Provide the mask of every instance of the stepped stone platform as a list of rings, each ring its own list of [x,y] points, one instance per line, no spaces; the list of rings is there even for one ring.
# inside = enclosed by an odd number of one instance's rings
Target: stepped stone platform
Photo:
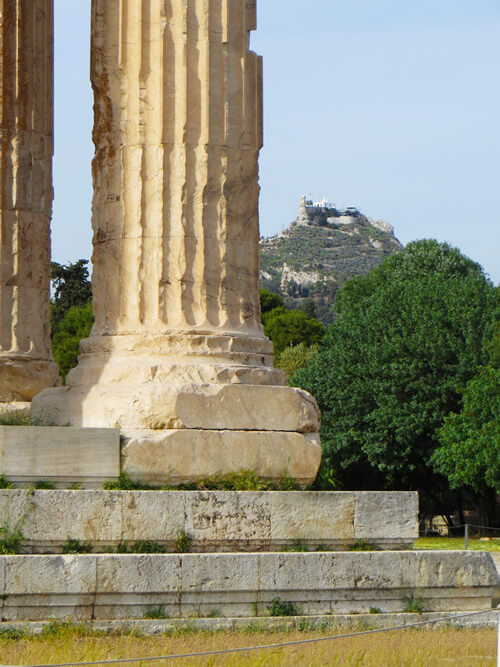
[[[76,620],[109,619],[141,619],[158,607],[171,618],[184,618],[210,616],[249,618],[269,615],[269,606],[274,598],[293,603],[301,616],[368,613],[371,607],[378,607],[383,612],[403,612],[409,600],[417,598],[426,612],[449,612],[490,609],[493,590],[497,583],[497,572],[490,554],[482,552],[408,552],[275,553],[126,555],[98,554],[94,555],[0,556],[0,612],[3,621],[33,621],[51,618],[71,618]]]
[[[269,551],[300,546],[312,550],[319,548],[338,550],[347,549],[355,542],[367,542],[383,549],[410,549],[418,536],[418,496],[416,492],[296,492],[166,491],[40,490],[0,489],[0,522],[7,523],[11,529],[20,524],[24,537],[24,551],[28,553],[59,553],[68,537],[92,544],[95,551],[115,551],[118,545],[150,540],[160,544],[168,551],[174,551],[179,533],[188,533],[193,551],[203,552],[254,551]]]

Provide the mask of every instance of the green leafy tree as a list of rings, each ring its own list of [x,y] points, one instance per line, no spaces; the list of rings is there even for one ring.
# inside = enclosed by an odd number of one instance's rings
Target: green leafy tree
[[[316,310],[314,300],[310,298],[308,298],[303,301],[301,310],[306,314],[308,318],[315,318],[315,320],[317,316],[316,314]]]
[[[284,308],[280,307],[270,311],[263,316],[264,332],[273,342],[275,354],[280,355],[287,347],[304,343],[308,346],[318,343],[323,337],[325,333],[325,326],[321,323],[314,319],[308,318],[304,312],[295,310],[288,311]]]
[[[314,344],[308,347],[304,342],[298,343],[300,344],[286,347],[281,354],[275,364],[277,367],[286,372],[288,377],[293,377],[301,368],[305,368],[310,362],[313,357],[319,352],[319,344]]]
[[[284,299],[278,294],[270,292],[266,289],[260,289],[260,301],[261,313],[264,314],[269,312],[277,308],[284,307]]]
[[[89,279],[88,260],[81,259],[76,262],[66,265],[62,265],[55,262],[51,262],[51,279],[53,291],[52,322],[52,329],[55,334],[58,325],[70,308],[74,306],[84,306],[91,300],[92,296],[91,284]]]
[[[444,493],[448,488],[445,479],[434,474],[430,459],[438,444],[435,433],[449,413],[460,409],[460,389],[474,376],[484,359],[483,336],[491,321],[494,289],[479,265],[446,244],[425,240],[409,244],[404,252],[390,256],[369,274],[349,280],[340,291],[336,304],[337,318],[324,339],[320,351],[306,368],[298,371],[292,381],[315,395],[322,410],[322,438],[324,453],[319,485],[326,484],[326,479],[333,476],[346,488],[399,488],[420,489],[424,494],[424,503],[431,499],[434,511],[443,511]]]
[[[82,338],[86,338],[89,334],[94,320],[92,310],[92,302],[88,301],[84,306],[73,306],[69,308],[59,323],[57,332],[53,335],[52,342],[52,349],[54,357],[59,366],[61,376],[65,379],[67,374],[77,363],[79,352],[79,343]]]
[[[444,424],[437,432],[437,438],[441,445],[433,454],[432,461],[437,471],[446,476],[452,488],[470,486],[478,496],[483,521],[495,526],[496,493],[500,493],[500,369],[491,367],[480,368],[479,373],[468,383],[463,395],[463,406],[461,412],[451,413],[444,419]]]

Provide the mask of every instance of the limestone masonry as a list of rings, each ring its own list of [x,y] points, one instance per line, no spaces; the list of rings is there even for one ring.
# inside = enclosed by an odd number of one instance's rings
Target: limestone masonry
[[[300,615],[368,613],[371,607],[378,607],[383,613],[403,611],[412,597],[416,595],[427,612],[448,612],[491,609],[491,596],[498,579],[491,554],[483,552],[400,552],[368,553],[288,553],[128,555],[107,554],[43,556],[0,556],[0,616],[5,621],[69,618],[80,620],[101,619],[141,619],[152,609],[161,609],[169,618],[211,616],[250,618],[268,615],[271,600],[276,597],[295,604]]]
[[[189,480],[213,473],[253,469],[262,477],[274,479],[286,470],[303,485],[313,482],[320,462],[319,412],[314,399],[303,391],[285,387],[285,374],[273,368],[272,344],[265,338],[260,322],[258,286],[258,157],[262,142],[262,59],[249,50],[250,33],[256,26],[256,1],[202,2],[173,0],[136,3],[96,0],[92,4],[92,82],[95,94],[93,227],[94,231],[93,276],[95,323],[90,337],[82,342],[79,366],[68,375],[66,387],[42,392],[33,403],[32,415],[46,424],[121,428],[125,439],[124,468],[134,480]]]
[[[29,401],[45,387],[54,386],[58,378],[58,370],[51,353],[50,344],[49,289],[50,269],[50,221],[52,209],[53,103],[53,0],[20,0],[12,1],[0,0],[0,402]]]
[[[180,533],[189,535],[191,549],[196,552],[233,551],[278,551],[299,545],[312,551],[317,548],[338,550],[347,549],[356,542],[362,541],[383,549],[410,549],[418,536],[418,497],[416,492],[303,492],[142,491],[64,490],[16,490],[0,489],[0,525],[7,525],[11,531],[21,520],[24,538],[23,553],[50,554],[60,553],[68,537],[93,546],[94,551],[115,551],[119,545],[133,546],[137,541],[153,541],[173,553]]]

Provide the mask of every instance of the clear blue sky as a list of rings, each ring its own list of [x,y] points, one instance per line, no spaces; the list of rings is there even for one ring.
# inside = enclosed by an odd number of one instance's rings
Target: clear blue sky
[[[418,238],[446,240],[483,265],[496,284],[500,281],[500,129],[500,3],[496,0],[309,0],[258,0],[259,29],[252,37],[252,47],[264,56],[265,88],[265,145],[261,160],[261,233],[266,236],[280,231],[295,217],[301,194],[311,193],[314,198],[327,197],[342,206],[357,205],[366,215],[390,221],[402,243]],[[62,263],[90,256],[90,179],[92,100],[88,81],[90,0],[56,0],[56,112],[55,201],[53,231],[53,256]]]

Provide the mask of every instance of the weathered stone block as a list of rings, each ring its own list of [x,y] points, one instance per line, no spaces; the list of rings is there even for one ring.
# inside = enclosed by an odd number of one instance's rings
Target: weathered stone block
[[[490,553],[487,559],[478,560],[475,556],[477,552],[465,551],[451,551],[446,554],[442,551],[431,551],[425,552],[421,551],[416,553],[416,588],[440,587],[444,585],[458,588],[477,587],[488,584],[495,586],[497,582],[495,578],[496,569]],[[492,564],[495,569],[491,568]]]
[[[321,459],[321,448],[318,435],[286,432],[258,431],[244,431],[179,429],[173,430],[123,431],[122,468],[133,480],[155,483],[182,483],[223,473],[238,472],[243,469],[255,471],[259,477],[266,479],[279,479],[285,471],[302,485],[306,486],[314,482]]]
[[[102,482],[119,477],[120,454],[119,432],[115,429],[94,429],[62,427],[0,426],[0,474],[15,482],[30,484],[42,479],[59,483],[82,483],[88,486],[93,485],[101,486]]]
[[[152,554],[134,555],[125,554],[121,555],[110,554],[97,556],[97,593],[104,594],[179,593],[182,587],[181,566],[182,557],[178,555],[171,555],[165,556]]]
[[[354,532],[356,540],[373,540],[382,535],[388,540],[392,537],[414,539],[418,538],[418,495],[405,492],[378,492],[363,491],[354,493],[355,501],[354,526]]]
[[[354,522],[355,496],[352,492],[320,493],[316,492],[282,493],[278,492],[269,494],[272,516],[271,537],[273,541],[303,541],[306,535],[308,540],[320,542],[325,539],[328,543],[334,540],[339,540],[345,543],[354,540]]]
[[[60,555],[58,556],[3,556],[0,560],[5,559],[5,591],[7,595],[12,596],[62,595],[95,594],[97,571],[97,557],[92,555]]]
[[[271,540],[271,494],[266,492],[215,492],[199,492],[195,495],[186,494],[186,515],[185,530],[192,538],[197,546],[201,545],[208,550],[216,550],[222,546],[227,550],[231,544],[238,544],[247,549],[259,549],[260,545],[270,544]]]
[[[125,492],[121,493],[122,509],[122,529],[121,540],[127,543],[142,540],[149,540],[157,542],[173,544],[181,531],[185,531],[186,521],[186,504],[184,492],[166,492],[146,491],[144,492]]]
[[[0,525],[4,525],[12,532],[19,530],[27,539],[33,535],[34,527],[34,520],[36,515],[34,499],[30,491],[19,489],[0,490]]]
[[[48,492],[38,491],[32,495],[33,509],[33,531],[29,535],[29,540],[38,545],[49,545],[60,544],[62,539],[69,537],[83,542],[111,544],[118,544],[122,539],[122,518],[123,496],[122,492],[82,491],[62,491],[55,490]]]

